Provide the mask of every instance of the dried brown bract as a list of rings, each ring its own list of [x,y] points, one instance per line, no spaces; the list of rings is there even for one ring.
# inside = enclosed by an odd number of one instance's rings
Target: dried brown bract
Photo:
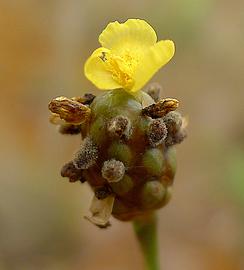
[[[65,125],[60,125],[59,130],[60,133],[62,134],[66,134],[73,135],[80,134],[81,132],[81,126],[79,125],[67,124],[63,124]]]
[[[165,139],[167,135],[167,128],[163,120],[164,119],[153,119],[148,128],[147,134],[148,136],[149,142],[151,146],[156,146],[162,143]]]
[[[179,101],[175,99],[171,98],[167,98],[160,100],[154,104],[150,105],[151,106],[146,107],[142,110],[142,114],[145,115],[149,116],[152,118],[160,118],[164,116],[171,111],[173,111],[177,109],[179,105]]]
[[[61,176],[69,178],[69,181],[72,182],[81,181],[82,183],[86,181],[83,177],[83,170],[79,169],[78,169],[74,166],[73,161],[70,161],[63,166],[61,170]]]
[[[95,191],[94,191],[96,198],[100,199],[104,199],[110,195],[111,195],[111,189],[107,186],[103,186],[95,188]]]
[[[49,110],[54,113],[59,115],[59,117],[69,123],[76,124],[80,124],[86,121],[90,116],[91,112],[90,108],[79,102],[68,98],[66,97],[61,96],[52,100],[49,104]]]
[[[121,116],[119,115],[111,120],[108,124],[108,126],[107,128],[109,133],[111,137],[123,138],[128,139],[131,133],[131,125],[130,121],[127,117]]]
[[[79,102],[85,105],[90,105],[96,96],[90,93],[85,93],[83,97],[75,97],[71,98],[71,99]]]

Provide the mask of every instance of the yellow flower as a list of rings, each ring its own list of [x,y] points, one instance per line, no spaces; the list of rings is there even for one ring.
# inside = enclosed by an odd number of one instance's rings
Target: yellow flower
[[[120,23],[116,21],[108,24],[104,31],[99,35],[99,41],[102,46],[94,51],[85,64],[84,71],[87,78],[99,89],[108,90],[122,88],[129,92],[136,92],[142,88],[160,68],[164,65],[173,57],[175,49],[174,44],[171,40],[162,40],[157,43],[157,37],[155,31],[148,23],[143,20],[137,19],[129,19],[124,23]]]

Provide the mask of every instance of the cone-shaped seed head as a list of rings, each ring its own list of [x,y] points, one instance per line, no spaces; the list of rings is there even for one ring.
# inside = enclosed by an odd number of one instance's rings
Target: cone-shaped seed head
[[[179,113],[171,112],[178,107],[178,102],[174,99],[164,99],[155,103],[149,95],[143,92],[132,95],[121,89],[107,91],[95,98],[90,96],[85,102],[85,98],[72,98],[71,101],[83,106],[86,101],[91,111],[89,121],[75,125],[59,118],[63,113],[63,104],[60,109],[60,114],[53,114],[53,123],[61,125],[60,129],[64,133],[77,133],[80,127],[83,140],[80,150],[76,154],[74,160],[63,167],[62,176],[67,177],[72,181],[85,179],[91,186],[95,194],[91,209],[92,215],[87,218],[95,224],[101,227],[108,227],[111,211],[116,218],[123,220],[131,220],[150,211],[164,206],[169,200],[169,188],[172,186],[176,168],[175,156],[173,144],[181,142],[185,135],[185,126]],[[113,203],[115,199],[114,209]]]

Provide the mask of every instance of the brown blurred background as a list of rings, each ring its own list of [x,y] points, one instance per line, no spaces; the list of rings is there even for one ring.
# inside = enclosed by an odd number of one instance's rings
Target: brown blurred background
[[[181,102],[181,111],[189,117],[189,135],[187,140],[178,147],[178,170],[175,181],[173,199],[169,205],[158,212],[160,219],[160,248],[161,260],[164,270],[244,270],[244,264],[244,59],[243,55],[244,41],[244,1],[215,0],[150,1],[142,0],[104,1],[60,0],[0,0],[0,114],[1,128],[0,153],[1,175],[0,198],[0,270],[79,270],[143,270],[143,260],[130,224],[112,220],[112,227],[106,230],[100,230],[83,219],[83,215],[87,213],[92,194],[86,184],[70,184],[58,174],[61,166],[72,157],[80,142],[79,137],[60,136],[48,120],[47,104],[52,97],[60,95],[77,96],[87,92],[98,93],[83,75],[83,64],[92,51],[99,46],[97,37],[108,23],[115,20],[124,21],[129,18],[141,18],[147,20],[155,29],[160,39],[170,38],[175,41],[177,50],[175,58],[152,79],[163,84],[164,96],[177,97]]]

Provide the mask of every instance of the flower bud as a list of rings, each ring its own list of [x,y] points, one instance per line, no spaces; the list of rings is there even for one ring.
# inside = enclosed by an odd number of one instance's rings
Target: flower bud
[[[117,195],[122,196],[129,192],[134,186],[134,184],[131,177],[125,174],[123,178],[118,182],[111,182],[110,185],[112,189]]]
[[[148,149],[145,153],[142,160],[143,162],[143,164],[146,169],[148,173],[154,176],[158,176],[161,175],[164,169],[164,159],[162,151],[159,150],[161,149],[153,148],[152,149]]]
[[[155,207],[156,206],[163,200],[166,193],[166,190],[162,184],[158,181],[154,180],[155,181],[150,181],[145,183],[141,191],[141,202],[142,204],[146,209]]]
[[[129,146],[125,144],[119,142],[116,142],[112,143],[108,150],[109,157],[113,158],[122,162],[123,162],[126,167],[130,166],[133,158],[132,152]]]

